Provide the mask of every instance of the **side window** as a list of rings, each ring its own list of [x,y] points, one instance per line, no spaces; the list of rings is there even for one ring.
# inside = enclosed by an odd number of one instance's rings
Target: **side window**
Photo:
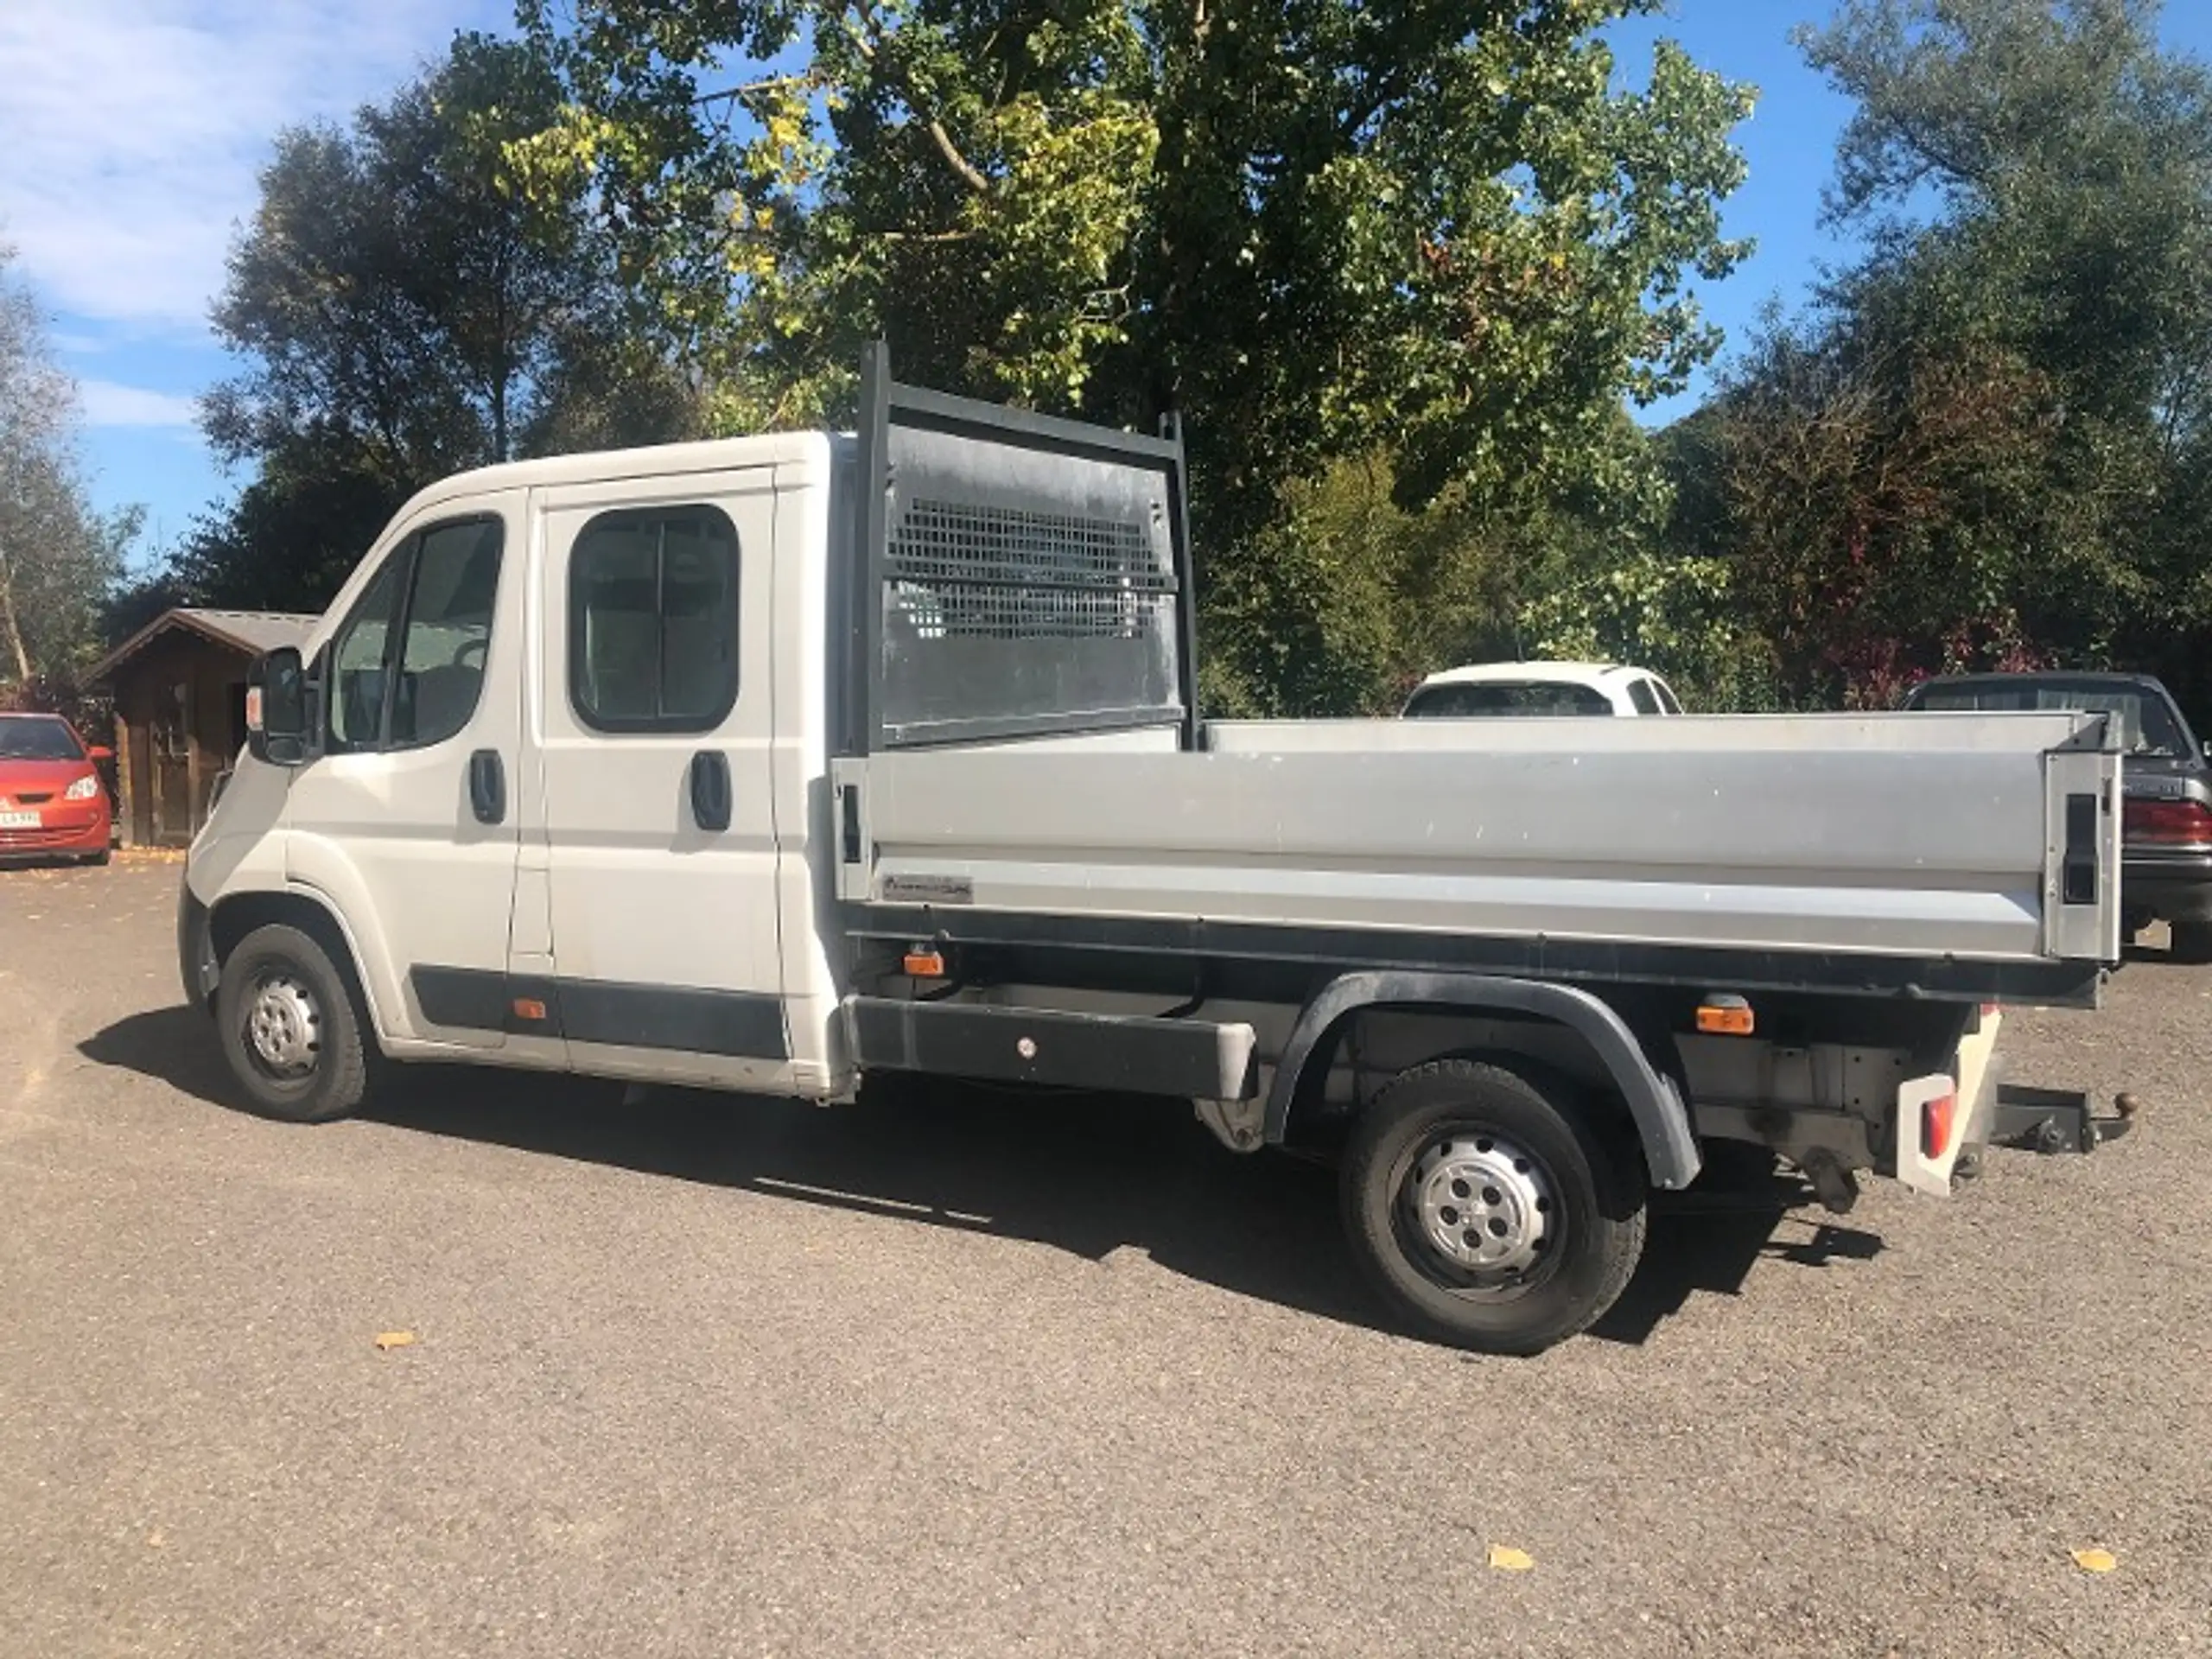
[[[1654,680],[1652,683],[1662,712],[1669,715],[1681,715],[1684,712],[1681,706],[1669,685],[1662,680]]]
[[[334,640],[330,660],[327,750],[334,753],[373,749],[378,745],[386,680],[385,660],[412,549],[411,542],[395,550],[372,581],[354,612]]]
[[[1649,679],[1639,677],[1629,682],[1630,697],[1638,715],[1656,716],[1662,712]]]
[[[480,700],[497,590],[503,537],[500,520],[485,518],[439,525],[410,537],[387,559],[337,637],[331,655],[328,748],[333,753],[428,747],[448,740],[466,728]]]
[[[391,719],[390,747],[426,747],[447,741],[463,730],[474,715],[482,688],[498,585],[502,538],[499,519],[437,526],[423,534],[416,563]]]
[[[738,629],[739,550],[735,529],[725,513],[709,505],[613,511],[591,518],[575,539],[569,568],[569,684],[572,704],[583,723],[603,732],[697,733],[717,727],[735,703],[739,681]]]

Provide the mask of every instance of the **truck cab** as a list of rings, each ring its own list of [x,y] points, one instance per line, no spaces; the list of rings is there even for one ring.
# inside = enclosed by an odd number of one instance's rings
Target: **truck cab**
[[[378,1049],[393,1059],[469,1058],[782,1093],[828,1096],[849,1090],[850,1071],[831,1040],[839,989],[821,944],[820,885],[810,874],[826,773],[823,607],[835,440],[806,434],[518,463],[442,481],[404,506],[310,634],[289,681],[259,678],[254,701],[290,696],[301,734],[278,763],[248,753],[191,853],[188,926],[205,933],[195,982],[255,925],[278,919],[341,945]],[[293,1039],[260,1057],[270,1087],[305,1086],[308,1047],[327,1013],[293,988],[271,991],[263,1028]]]

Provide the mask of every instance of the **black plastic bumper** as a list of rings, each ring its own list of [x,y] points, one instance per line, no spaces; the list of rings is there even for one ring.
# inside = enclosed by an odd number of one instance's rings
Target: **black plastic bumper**
[[[213,945],[208,909],[192,893],[188,882],[181,880],[177,916],[177,944],[181,979],[187,1001],[204,1010],[211,1008],[220,972]]]
[[[2184,854],[2164,856],[2124,855],[2121,884],[2123,906],[2148,911],[2161,919],[2190,921],[2212,919],[2212,854]]]

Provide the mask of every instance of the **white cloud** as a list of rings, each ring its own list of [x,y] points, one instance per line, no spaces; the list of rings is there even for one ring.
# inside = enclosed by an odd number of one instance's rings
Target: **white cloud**
[[[255,209],[259,171],[279,128],[315,118],[345,120],[363,103],[380,99],[442,49],[456,27],[500,27],[512,13],[490,0],[7,0],[0,12],[0,238],[16,245],[22,268],[62,313],[130,333],[201,334],[234,231]]]
[[[77,389],[86,425],[96,428],[136,427],[156,428],[191,428],[198,418],[195,400],[190,397],[95,379],[78,381]]]

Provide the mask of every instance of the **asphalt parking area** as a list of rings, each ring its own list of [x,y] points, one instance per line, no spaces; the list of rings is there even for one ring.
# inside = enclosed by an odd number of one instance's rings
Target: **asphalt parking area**
[[[2084,1159],[1999,1155],[1976,1188],[1948,1205],[1875,1189],[1848,1217],[1779,1206],[1796,1193],[1690,1195],[1658,1218],[1645,1273],[1600,1332],[1530,1362],[1470,1359],[1376,1329],[1340,1248],[1325,1172],[1222,1152],[1180,1109],[962,1092],[833,1110],[671,1094],[626,1107],[615,1088],[489,1073],[408,1073],[366,1118],[301,1130],[233,1111],[210,1033],[178,1001],[172,929],[176,866],[124,861],[109,868],[0,874],[0,1654],[1437,1653],[2164,1655],[2212,1642],[2212,970],[2133,963],[2101,1013],[2016,1016],[2001,1051],[2018,1079],[2142,1098],[2137,1133]],[[2093,1574],[2070,1552],[2094,1546],[2117,1566]],[[1524,1553],[1527,1571],[1491,1567],[1493,1547]]]

